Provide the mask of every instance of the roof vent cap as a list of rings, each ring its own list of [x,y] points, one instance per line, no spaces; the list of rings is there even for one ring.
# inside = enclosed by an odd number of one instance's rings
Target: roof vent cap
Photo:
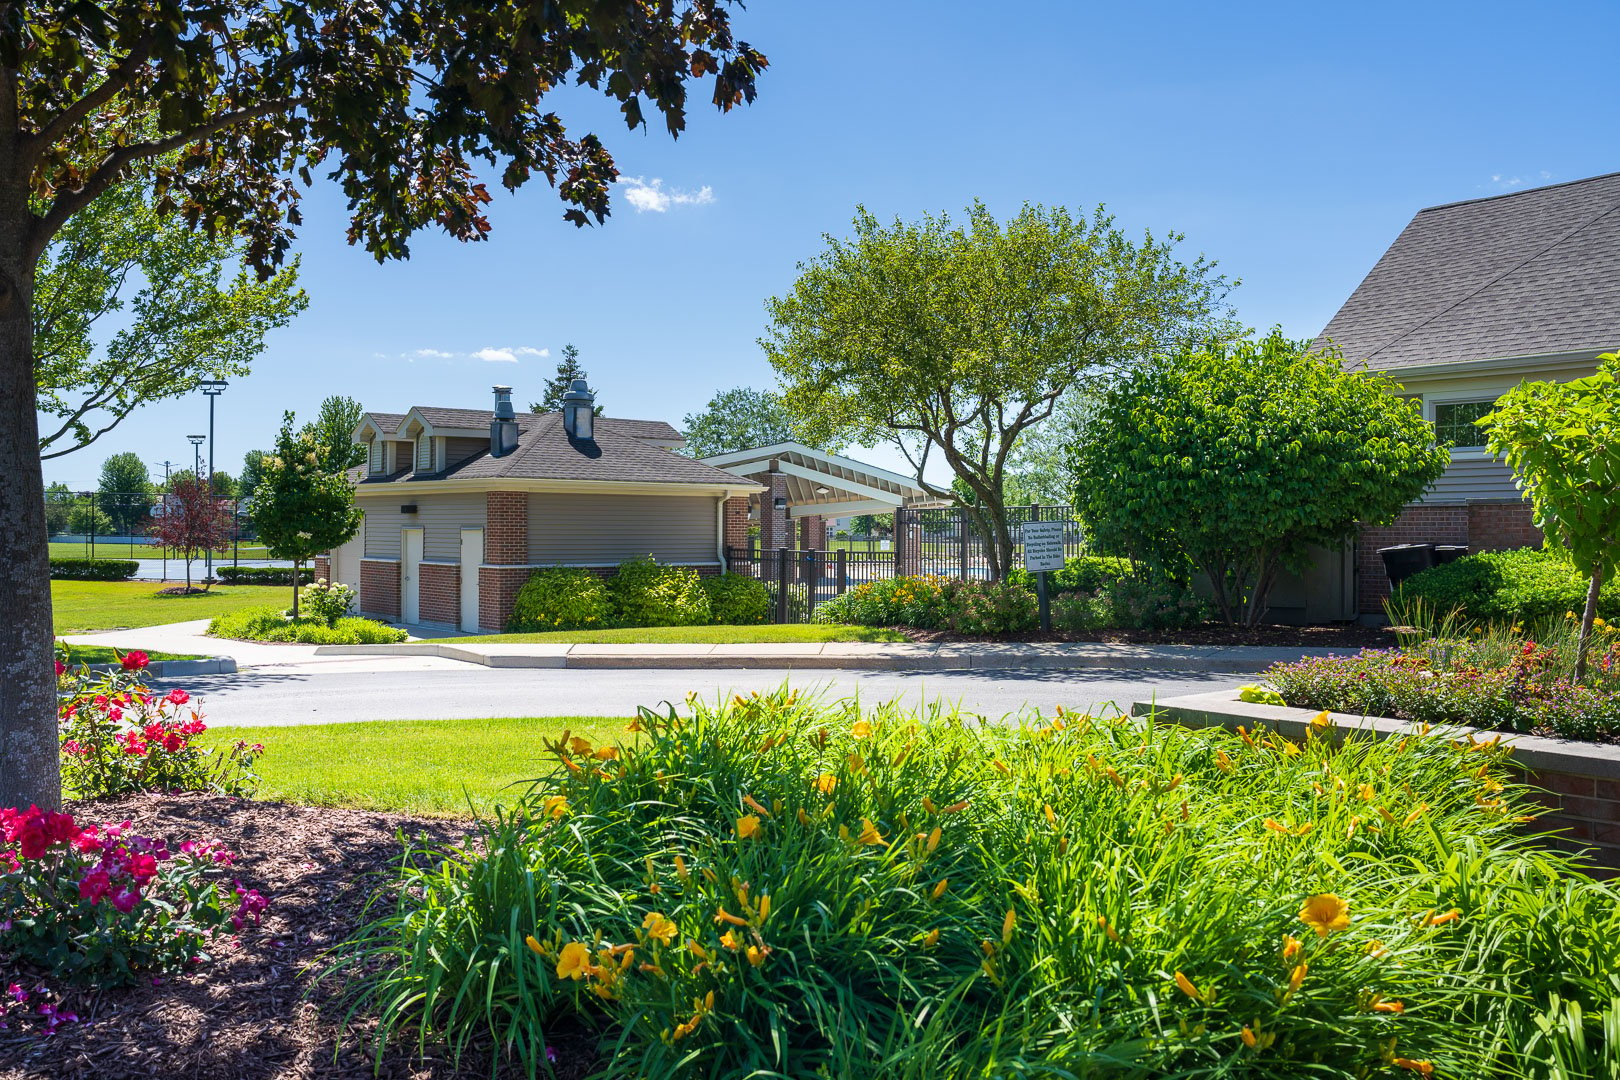
[[[564,430],[570,439],[578,441],[593,441],[594,435],[595,395],[588,387],[585,379],[576,379],[562,396],[562,409]]]

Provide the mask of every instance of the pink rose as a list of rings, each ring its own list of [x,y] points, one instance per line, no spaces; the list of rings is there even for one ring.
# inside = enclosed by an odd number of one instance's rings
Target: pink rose
[[[110,889],[110,879],[108,873],[99,867],[87,873],[79,882],[79,890],[81,898],[89,900],[93,904],[99,903]]]
[[[111,902],[114,908],[121,913],[126,914],[133,910],[140,899],[140,894],[138,890],[130,885],[112,894]]]
[[[177,706],[187,704],[190,700],[188,692],[182,689],[176,688],[170,691],[166,698],[169,703]]]
[[[146,669],[149,664],[149,656],[142,650],[131,650],[123,655],[121,659],[121,665],[124,671],[136,671]]]

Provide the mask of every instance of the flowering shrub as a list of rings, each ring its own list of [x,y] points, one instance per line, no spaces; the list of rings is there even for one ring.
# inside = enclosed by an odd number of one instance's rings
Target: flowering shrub
[[[179,970],[203,957],[207,941],[226,925],[238,930],[250,919],[256,923],[268,903],[263,896],[226,879],[235,855],[214,843],[185,842],[174,852],[164,840],[133,833],[130,822],[80,827],[69,814],[29,809],[0,809],[0,955],[9,965],[35,967],[65,981],[104,984],[127,983],[143,972]]]
[[[1562,673],[1558,652],[1528,640],[1508,663],[1482,663],[1477,649],[1468,641],[1428,641],[1409,650],[1365,650],[1353,656],[1306,657],[1297,662],[1273,666],[1264,676],[1290,706],[1397,718],[1432,724],[1462,724],[1489,729],[1547,734],[1586,740],[1612,740],[1620,737],[1620,642],[1613,642],[1594,666],[1599,683],[1581,685]]]
[[[334,627],[340,619],[347,616],[356,598],[354,589],[342,583],[330,582],[325,579],[316,579],[313,583],[302,590],[301,603],[313,617],[322,620],[329,627]]]
[[[1015,582],[949,579],[942,587],[943,627],[953,632],[970,635],[1004,634],[1024,632],[1038,626],[1038,605],[1036,595],[1028,588]]]
[[[605,580],[583,567],[549,567],[534,572],[519,590],[507,628],[511,632],[527,632],[599,628],[612,624],[612,606]]]
[[[944,589],[949,579],[932,574],[894,578],[862,583],[818,605],[813,618],[818,622],[876,626],[905,626],[926,629],[938,628],[944,625],[947,613]]]
[[[372,620],[354,617],[339,618],[329,626],[324,619],[310,616],[290,617],[281,609],[271,606],[255,606],[241,609],[212,619],[207,632],[213,636],[272,642],[295,642],[309,644],[386,644],[404,641],[408,636],[407,631]]]
[[[764,583],[746,575],[727,572],[721,574],[702,578],[702,586],[708,597],[712,622],[721,625],[752,625],[767,622],[771,611],[771,595]]]
[[[349,947],[360,1007],[377,1008],[385,1035],[448,1039],[453,1051],[491,1038],[538,1071],[547,1033],[560,1027],[599,1032],[600,1074],[638,1077],[829,1076],[857,1080],[1026,1076],[1395,1078],[1606,1075],[1534,1071],[1520,1049],[1545,1037],[1537,1053],[1601,1055],[1620,951],[1620,905],[1613,887],[1585,876],[1571,857],[1537,849],[1522,824],[1534,809],[1497,745],[1430,738],[1286,741],[1270,736],[1064,715],[1014,730],[941,714],[812,702],[787,691],[640,714],[634,741],[603,747],[567,735],[547,747],[561,768],[462,850],[405,861],[392,909]],[[1574,1021],[1541,1027],[1554,1012]]]
[[[249,793],[258,779],[251,769],[264,748],[240,740],[221,750],[206,749],[193,741],[208,728],[186,690],[176,688],[160,697],[143,684],[146,655],[134,650],[121,658],[122,670],[95,677],[85,667],[70,675],[59,660],[56,673],[67,685],[59,703],[63,781],[68,790],[82,798],[114,796],[140,791],[203,791],[237,795]]]

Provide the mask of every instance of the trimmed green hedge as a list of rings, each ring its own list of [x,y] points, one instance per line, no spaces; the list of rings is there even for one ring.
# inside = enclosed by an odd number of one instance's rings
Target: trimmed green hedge
[[[215,566],[215,574],[222,582],[236,584],[281,585],[289,586],[293,584],[294,569],[289,567],[234,566]],[[299,573],[300,584],[308,584],[314,580],[314,571],[310,568],[303,568]]]
[[[769,620],[771,609],[771,595],[764,583],[749,576],[727,572],[716,576],[701,578],[701,584],[708,597],[712,622],[718,625],[749,625],[765,623]]]
[[[404,641],[408,635],[404,630],[367,619],[351,617],[339,618],[330,627],[323,618],[306,616],[295,619],[288,619],[282,609],[272,606],[258,606],[241,609],[215,618],[207,630],[210,636],[272,642],[291,642],[326,645],[363,644],[389,644]]]
[[[612,605],[607,585],[600,576],[585,568],[559,566],[538,570],[520,587],[507,628],[510,633],[601,628],[612,624]]]
[[[131,560],[121,560],[63,558],[50,560],[50,578],[58,580],[94,581],[123,581],[132,578],[138,568],[138,562]]]
[[[1401,583],[1390,600],[1393,610],[1420,600],[1439,615],[1457,611],[1471,619],[1504,621],[1554,617],[1583,610],[1588,582],[1561,552],[1528,548],[1477,553],[1421,572]],[[1608,619],[1620,618],[1620,581],[1610,581],[1600,592],[1599,614]]]

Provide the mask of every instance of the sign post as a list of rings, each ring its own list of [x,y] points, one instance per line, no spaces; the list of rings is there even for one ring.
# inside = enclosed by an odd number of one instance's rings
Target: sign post
[[[1065,563],[1064,539],[1067,523],[1063,521],[1031,521],[1021,525],[1021,536],[1025,569],[1035,577],[1041,627],[1043,631],[1051,631],[1050,605],[1047,578],[1048,571],[1061,570]]]

